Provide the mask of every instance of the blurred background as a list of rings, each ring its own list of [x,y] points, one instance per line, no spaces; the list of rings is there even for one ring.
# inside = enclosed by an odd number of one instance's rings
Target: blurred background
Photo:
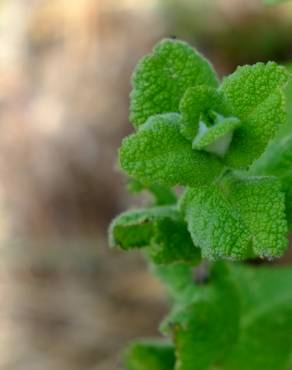
[[[126,179],[119,173],[116,164],[117,149],[122,137],[132,131],[128,119],[128,96],[130,89],[130,76],[138,59],[150,50],[155,42],[166,35],[186,39],[210,58],[220,76],[233,71],[236,65],[271,60],[287,64],[292,60],[292,4],[288,2],[275,6],[267,6],[258,0],[0,0],[0,250],[1,254],[0,285],[0,370],[113,370],[122,368],[119,353],[129,339],[136,337],[157,335],[157,326],[168,306],[162,288],[148,273],[143,259],[137,254],[122,254],[108,250],[106,237],[107,227],[112,217],[138,200],[127,195],[125,188]]]

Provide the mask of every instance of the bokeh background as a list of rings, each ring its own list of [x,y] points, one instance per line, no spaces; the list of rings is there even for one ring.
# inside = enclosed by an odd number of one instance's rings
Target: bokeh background
[[[128,195],[125,189],[126,180],[116,166],[116,152],[122,137],[132,131],[128,119],[128,96],[130,89],[130,75],[138,59],[152,48],[153,44],[162,37],[173,36],[187,40],[210,58],[220,76],[232,72],[236,65],[271,60],[289,64],[292,59],[292,5],[288,2],[275,6],[266,6],[259,0],[0,0],[0,265],[0,370],[108,370],[121,369],[120,350],[131,338],[156,335],[158,323],[167,309],[167,303],[161,286],[149,275],[143,259],[137,254],[126,255],[108,250],[106,237],[107,227],[112,217],[139,200]]]

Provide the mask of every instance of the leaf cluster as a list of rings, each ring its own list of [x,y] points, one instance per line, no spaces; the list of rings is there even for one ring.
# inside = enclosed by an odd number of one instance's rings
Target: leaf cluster
[[[120,165],[127,173],[148,188],[157,186],[170,189],[179,185],[186,188],[178,202],[177,211],[185,222],[195,248],[200,248],[203,257],[211,259],[223,259],[242,260],[255,257],[272,259],[282,255],[287,246],[287,222],[285,212],[290,221],[290,208],[285,201],[285,193],[289,192],[281,183],[276,173],[249,172],[251,165],[258,159],[286,121],[285,96],[284,87],[288,79],[288,73],[285,68],[271,62],[239,67],[220,83],[210,63],[198,52],[182,41],[165,39],[154,47],[153,52],[142,59],[138,64],[132,79],[133,89],[131,93],[130,120],[137,131],[123,140],[119,153]]]
[[[154,202],[146,207],[127,211],[116,217],[110,225],[109,238],[111,247],[125,250],[140,249],[149,261],[153,272],[165,285],[172,302],[172,311],[160,326],[164,340],[145,340],[133,342],[124,352],[124,364],[128,370],[259,370],[288,370],[292,346],[292,292],[289,286],[292,269],[254,268],[228,262],[261,259],[271,260],[282,256],[287,247],[287,231],[292,225],[292,136],[285,135],[286,109],[285,86],[290,75],[285,68],[273,62],[238,67],[235,72],[219,81],[210,63],[198,52],[182,41],[167,39],[158,43],[151,53],[139,62],[133,75],[130,110],[130,120],[136,131],[123,140],[119,153],[120,166],[131,178],[129,189],[133,192],[148,191],[153,194]]]

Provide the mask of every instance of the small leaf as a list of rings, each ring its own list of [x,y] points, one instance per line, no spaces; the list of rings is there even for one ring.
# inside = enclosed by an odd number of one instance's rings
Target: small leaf
[[[119,247],[125,250],[147,247],[147,251],[152,260],[158,264],[168,264],[173,262],[186,261],[189,263],[195,264],[200,261],[200,249],[194,246],[185,222],[180,214],[175,207],[168,206],[151,208],[129,211],[122,214],[115,219],[111,224],[109,233],[110,245],[114,247]]]
[[[288,75],[285,69],[272,62],[266,64],[258,63],[252,66],[246,66],[240,67],[231,75],[224,79],[219,91],[223,93],[226,99],[232,108],[232,114],[240,119],[242,123],[235,133],[229,149],[224,160],[229,166],[239,168],[247,168],[254,160],[258,158],[265,149],[270,140],[275,136],[281,124],[285,122],[286,117],[285,110],[285,100],[282,88],[287,81]]]
[[[219,116],[215,121],[215,124],[209,128],[205,126],[203,122],[200,123],[200,129],[198,134],[195,138],[192,145],[193,149],[200,150],[204,150],[208,152],[213,153],[223,158],[231,143],[234,130],[240,126],[240,120],[234,117],[227,117],[227,118]]]
[[[130,344],[124,353],[124,364],[127,370],[174,370],[175,358],[174,349],[172,345],[158,340],[154,341],[146,340],[137,341]]]
[[[220,161],[210,154],[192,150],[191,145],[180,133],[180,115],[176,114],[165,114],[151,117],[140,129],[136,134],[133,134],[123,140],[120,150],[120,160],[122,168],[132,176],[146,183],[154,183],[167,186],[182,185],[194,186],[209,183],[220,174],[223,166]]]
[[[109,243],[111,247],[118,247],[127,250],[129,249],[145,247],[150,245],[151,238],[153,237],[154,223],[165,218],[174,219],[178,218],[178,213],[174,207],[164,206],[166,207],[157,207],[145,209],[138,209],[125,212],[115,218],[112,222],[109,229]]]
[[[176,370],[207,370],[212,366],[224,360],[229,353],[238,336],[239,324],[239,301],[237,291],[233,283],[229,278],[228,271],[223,264],[217,264],[212,268],[211,275],[211,284],[203,288],[201,296],[194,303],[176,306],[173,311],[163,323],[161,328],[164,333],[172,335],[177,359],[176,366]]]
[[[223,94],[218,92],[214,87],[206,86],[197,86],[195,87],[191,87],[187,89],[180,103],[180,111],[182,116],[181,125],[181,131],[185,138],[192,141],[198,132],[199,127],[199,123],[202,119],[207,124],[210,118],[209,115],[212,110],[223,115],[228,115],[229,113]]]
[[[209,62],[201,55],[186,43],[178,40],[165,39],[158,43],[151,54],[146,56],[139,62],[133,75],[132,82],[133,89],[130,96],[131,100],[130,111],[130,120],[136,128],[146,121],[150,116],[162,113],[174,112],[178,112],[179,103],[181,98],[188,87],[203,84],[216,87],[218,83],[216,76]]]
[[[280,182],[274,177],[239,177],[227,175],[220,183],[193,189],[188,189],[181,199],[180,208],[185,212],[189,230],[192,236],[194,244],[202,248],[202,256],[210,259],[225,258],[238,260],[255,256],[272,258],[281,256],[287,246],[287,225],[285,215],[284,195],[280,190]]]

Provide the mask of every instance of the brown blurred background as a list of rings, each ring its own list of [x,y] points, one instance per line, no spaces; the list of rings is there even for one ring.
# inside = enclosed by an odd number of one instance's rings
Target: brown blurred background
[[[129,339],[139,336],[152,336],[157,334],[157,326],[166,309],[167,304],[161,287],[149,274],[141,257],[134,253],[129,255],[108,251],[106,243],[106,228],[112,217],[129,206],[133,202],[124,189],[125,178],[116,169],[116,151],[122,137],[132,130],[128,122],[128,96],[130,89],[130,75],[138,59],[152,48],[153,44],[162,37],[173,35],[188,40],[210,58],[220,75],[231,72],[237,64],[271,60],[287,63],[292,59],[292,6],[288,3],[274,7],[265,7],[260,0],[59,0],[0,0],[0,213],[1,262],[0,279],[1,299],[0,320],[0,370],[108,370],[121,369],[119,352]]]

